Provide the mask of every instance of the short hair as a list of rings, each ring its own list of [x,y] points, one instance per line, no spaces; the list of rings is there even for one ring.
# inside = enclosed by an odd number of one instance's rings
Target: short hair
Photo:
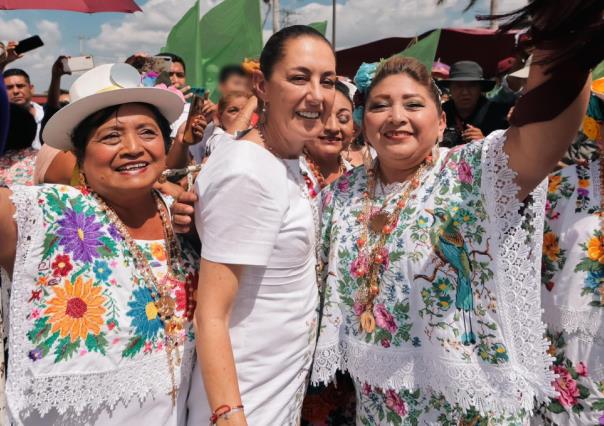
[[[75,156],[79,165],[81,165],[85,157],[86,148],[88,144],[91,134],[104,122],[113,115],[115,115],[124,104],[120,104],[107,107],[96,112],[88,116],[77,125],[73,131],[71,139]],[[165,151],[168,151],[171,140],[171,128],[169,122],[154,105],[143,103],[139,103],[150,109],[160,129],[164,142]]]
[[[30,78],[28,74],[24,70],[16,68],[15,68],[4,71],[3,76],[5,78],[13,76],[20,76],[25,78],[28,84],[31,84]]]
[[[313,37],[323,41],[333,50],[332,46],[325,36],[315,29],[309,26],[303,25],[294,25],[282,29],[271,36],[265,45],[261,53],[260,60],[260,68],[266,80],[269,80],[275,66],[284,56],[286,43],[291,39],[295,39],[301,37]]]
[[[185,73],[186,75],[186,65],[183,58],[182,57],[172,53],[164,52],[166,53],[160,53],[156,56],[163,56],[170,57],[173,63],[180,63],[182,66]]]
[[[227,65],[222,67],[219,73],[218,80],[220,84],[224,83],[233,76],[247,77],[248,76],[241,64],[234,64],[232,65]]]

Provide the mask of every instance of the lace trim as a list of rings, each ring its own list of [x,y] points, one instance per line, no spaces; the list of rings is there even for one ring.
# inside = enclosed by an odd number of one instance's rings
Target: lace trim
[[[343,338],[338,345],[320,348],[315,355],[315,364],[312,381],[314,385],[331,381],[337,369],[348,371],[354,379],[372,386],[391,389],[425,389],[438,394],[443,394],[448,402],[459,405],[464,410],[474,408],[484,415],[496,415],[516,413],[522,410],[531,411],[534,404],[533,397],[537,395],[531,391],[531,378],[519,373],[514,365],[501,366],[472,363],[458,363],[440,358],[431,360],[425,353],[415,353],[409,350],[398,350],[394,348],[382,348],[353,339]],[[433,372],[446,370],[448,378],[444,381],[442,375]],[[328,371],[333,371],[332,375],[324,374]]]
[[[120,367],[108,372],[59,376],[44,376],[34,377],[26,366],[28,362],[24,351],[15,350],[9,358],[9,373],[6,383],[6,395],[11,414],[27,417],[37,410],[42,417],[54,407],[60,415],[77,416],[85,410],[113,409],[119,401],[126,405],[136,396],[142,403],[147,398],[167,394],[171,387],[165,352],[132,361],[122,359]],[[13,279],[10,314],[24,319],[27,314],[27,296],[18,284],[24,280],[28,269],[27,261],[36,244],[40,242],[44,233],[42,211],[37,205],[39,187],[20,187],[13,187],[12,201],[16,208],[15,218],[18,228],[18,240]],[[187,342],[182,350],[181,373],[177,375],[177,385],[183,391],[187,389],[194,360],[194,342]],[[9,326],[10,348],[23,348],[28,347],[25,330],[20,321],[11,321]]]
[[[502,323],[502,329],[510,350],[510,365],[516,366],[515,371],[523,383],[521,388],[524,407],[535,397],[541,402],[557,395],[552,386],[555,376],[550,367],[555,359],[546,352],[550,344],[545,337],[546,326],[541,319],[542,312],[540,300],[540,270],[542,250],[547,179],[540,183],[531,194],[532,202],[526,206],[524,215],[520,215],[522,204],[517,198],[519,188],[515,181],[517,173],[509,167],[509,157],[504,151],[506,136],[504,131],[495,131],[485,139],[482,155],[482,193],[485,199],[485,207],[488,212],[495,212],[491,224],[496,230],[489,235],[499,235],[498,250],[493,257],[496,262],[495,287]]]
[[[509,363],[503,366],[473,363],[469,364],[457,363],[443,359],[429,359],[425,353],[417,354],[381,348],[336,335],[322,343],[316,350],[312,379],[313,383],[328,382],[332,380],[337,369],[348,370],[357,379],[379,387],[407,388],[426,387],[443,394],[446,400],[466,410],[474,406],[482,415],[503,414],[518,414],[521,410],[532,411],[535,399],[545,401],[557,395],[552,386],[555,376],[550,368],[554,358],[547,354],[549,344],[545,338],[545,325],[541,320],[540,293],[540,263],[546,190],[545,181],[532,192],[533,203],[525,208],[524,215],[520,214],[521,203],[516,198],[519,188],[515,183],[516,173],[508,167],[508,156],[503,150],[506,134],[500,131],[493,133],[482,142],[482,184],[481,192],[484,196],[486,210],[491,213],[490,222],[485,222],[490,235],[495,237],[493,255],[495,266],[495,290],[499,304],[498,310],[501,316],[501,330],[508,347]]]
[[[600,342],[604,345],[604,333],[602,329],[602,324],[601,311],[594,309],[579,311],[566,306],[558,307],[560,314],[560,325],[562,330],[570,334],[576,333],[580,335],[581,339],[590,342]]]

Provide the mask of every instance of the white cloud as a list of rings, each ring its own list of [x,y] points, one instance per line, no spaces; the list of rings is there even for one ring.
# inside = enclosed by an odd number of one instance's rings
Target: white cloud
[[[27,30],[27,26],[25,22],[20,19],[13,19],[7,20],[3,19],[3,15],[0,13],[0,40],[17,40],[21,37],[28,35]]]
[[[194,0],[150,0],[142,6],[144,12],[127,15],[118,24],[103,24],[99,35],[88,42],[87,47],[94,53],[117,60],[122,60],[138,51],[144,51],[152,54],[157,53],[164,43],[171,28],[185,13],[194,3]]]
[[[387,37],[416,35],[437,27],[468,26],[484,26],[474,20],[474,14],[487,12],[490,0],[480,0],[474,9],[464,14],[462,12],[468,0],[447,0],[443,6],[436,6],[436,0],[347,0],[337,4],[337,48],[344,48]],[[96,64],[123,60],[134,52],[145,51],[152,54],[158,52],[163,45],[171,28],[193,4],[195,0],[149,0],[142,5],[143,13],[126,14],[116,22],[102,24],[97,36],[87,41],[84,46],[84,52],[94,55]],[[35,30],[19,19],[5,19],[6,15],[0,12],[0,40],[19,40],[37,32],[45,42],[45,46],[29,53],[13,65],[27,70],[40,91],[46,90],[50,79],[51,66],[58,55],[62,53],[60,26],[55,22],[44,20],[37,23]],[[298,0],[289,4],[306,4],[295,9],[288,19],[289,23],[307,23],[328,20],[327,35],[331,39],[331,5]],[[511,10],[526,4],[526,0],[501,0],[500,12]],[[200,14],[205,13],[222,0],[200,0]],[[75,77],[63,77],[62,87],[68,87]],[[263,32],[265,39],[271,34],[270,23]],[[261,2],[263,18],[267,8]]]
[[[25,53],[23,58],[12,63],[6,68],[21,68],[27,71],[33,83],[37,85],[36,92],[42,92],[46,90],[50,79],[50,74],[52,65],[56,59],[61,53],[61,45],[62,37],[59,25],[56,21],[42,20],[36,23],[35,31],[33,31],[22,21],[18,19],[13,19],[5,22],[0,14],[0,40],[21,40],[34,34],[38,34],[44,42],[44,46],[29,52]],[[69,83],[66,81],[63,86],[68,87]]]

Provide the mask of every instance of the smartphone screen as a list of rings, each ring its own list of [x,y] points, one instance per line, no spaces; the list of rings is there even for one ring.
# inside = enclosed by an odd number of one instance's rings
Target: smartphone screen
[[[23,40],[19,41],[19,44],[15,47],[15,51],[18,55],[35,49],[44,45],[43,41],[41,39],[38,35],[33,36]]]
[[[191,103],[186,123],[183,137],[183,141],[187,144],[193,144],[194,138],[192,128],[192,122],[194,117],[200,115],[203,109],[203,105],[206,98],[194,94],[191,100]]]

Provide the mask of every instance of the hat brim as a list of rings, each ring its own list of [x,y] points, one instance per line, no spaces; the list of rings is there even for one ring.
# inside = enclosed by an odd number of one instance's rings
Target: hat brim
[[[131,103],[145,103],[155,106],[171,124],[181,115],[184,105],[182,99],[176,94],[163,89],[148,87],[138,87],[136,88],[125,88],[99,93],[85,97],[67,105],[54,114],[43,129],[42,138],[45,144],[64,151],[73,149],[71,138],[73,130],[88,116],[107,107]]]
[[[493,89],[495,85],[495,81],[491,80],[479,79],[468,77],[458,77],[454,78],[443,79],[436,82],[442,88],[448,88],[451,82],[478,82],[481,86],[481,91],[487,92]]]

